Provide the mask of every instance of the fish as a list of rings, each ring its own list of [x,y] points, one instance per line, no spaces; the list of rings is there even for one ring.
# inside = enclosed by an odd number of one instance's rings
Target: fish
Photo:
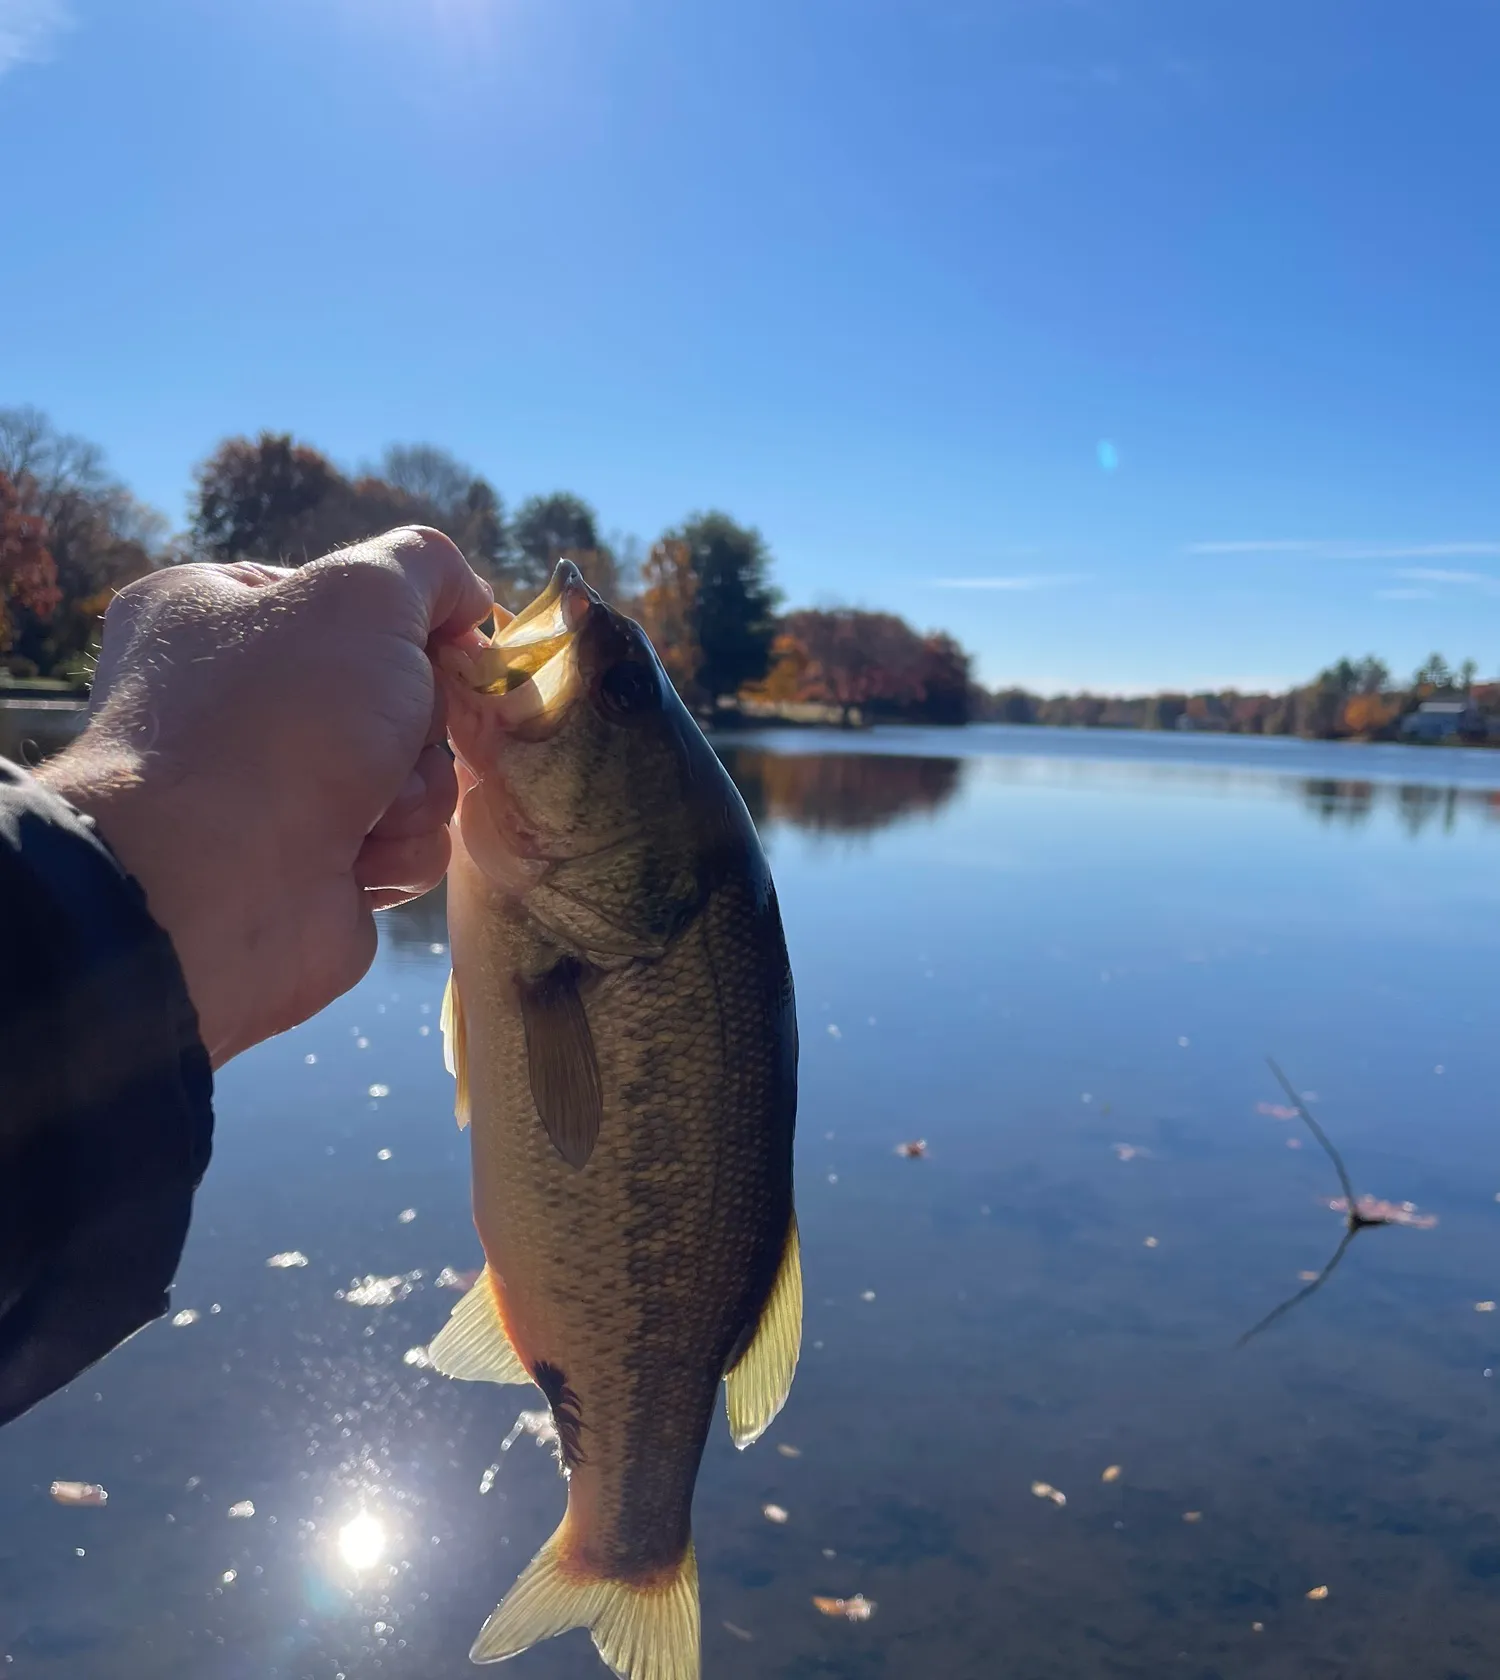
[[[627,1680],[698,1680],[701,1614],[690,1518],[694,1486],[722,1387],[732,1440],[743,1449],[760,1437],[785,1404],[801,1350],[803,1288],[792,1176],[799,1054],[794,989],[774,882],[747,808],[639,626],[608,604],[564,560],[540,596],[481,646],[450,646],[437,655],[460,788],[448,881],[451,969],[442,1015],[445,1056],[456,1081],[455,1113],[471,1138],[473,1215],[487,1265],[428,1349],[437,1370],[457,1379],[537,1385],[549,1405],[568,1496],[562,1522],[484,1624],[469,1653],[474,1663],[498,1662],[576,1626],[587,1628],[604,1663]]]

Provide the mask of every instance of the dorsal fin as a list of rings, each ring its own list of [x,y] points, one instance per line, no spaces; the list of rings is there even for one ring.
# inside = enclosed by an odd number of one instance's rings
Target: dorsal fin
[[[726,1407],[734,1444],[741,1450],[759,1438],[785,1403],[799,1359],[802,1325],[802,1287],[799,1240],[795,1212],[790,1219],[778,1274],[748,1346],[726,1374]]]

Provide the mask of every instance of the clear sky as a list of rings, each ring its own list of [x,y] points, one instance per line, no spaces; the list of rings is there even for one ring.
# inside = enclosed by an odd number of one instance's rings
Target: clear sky
[[[0,0],[0,403],[31,402],[106,448],[115,471],[180,522],[194,464],[225,434],[287,428],[353,466],[393,440],[441,442],[490,477],[510,503],[535,490],[571,487],[596,503],[604,526],[649,538],[691,509],[716,505],[765,531],[789,602],[885,606],[960,636],[988,682],[1118,690],[1299,681],[1342,653],[1377,652],[1406,674],[1432,647],[1500,672],[1500,13],[1494,0],[311,0]]]

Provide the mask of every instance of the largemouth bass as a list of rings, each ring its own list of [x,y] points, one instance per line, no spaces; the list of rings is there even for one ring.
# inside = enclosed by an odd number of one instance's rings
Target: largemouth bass
[[[606,1664],[630,1680],[694,1680],[700,1674],[698,1584],[689,1520],[695,1482],[721,1382],[735,1444],[754,1442],[785,1403],[800,1349],[802,1290],[791,1175],[798,1053],[793,990],[774,887],[751,820],[729,776],[671,686],[643,630],[605,604],[564,561],[545,592],[483,648],[446,651],[442,663],[461,790],[448,888],[452,969],[443,1023],[459,1122],[471,1129],[474,1216],[488,1265],[430,1348],[437,1369],[458,1378],[539,1385],[552,1411],[568,1493],[564,1520],[478,1634],[471,1659],[498,1662],[571,1627],[587,1627]]]

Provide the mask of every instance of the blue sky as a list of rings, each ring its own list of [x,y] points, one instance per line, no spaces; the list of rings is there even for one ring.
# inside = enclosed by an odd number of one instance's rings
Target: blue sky
[[[181,521],[192,467],[223,434],[288,428],[351,466],[393,440],[441,442],[491,477],[507,499],[565,485],[592,499],[605,526],[650,537],[691,508],[717,505],[764,530],[790,602],[885,606],[961,637],[988,681],[1117,690],[1298,681],[1341,653],[1379,652],[1404,673],[1434,647],[1500,673],[1500,11],[1491,0],[1264,0],[358,0],[0,0],[0,150],[6,181],[0,276],[0,402],[32,402],[102,445],[136,491]]]

